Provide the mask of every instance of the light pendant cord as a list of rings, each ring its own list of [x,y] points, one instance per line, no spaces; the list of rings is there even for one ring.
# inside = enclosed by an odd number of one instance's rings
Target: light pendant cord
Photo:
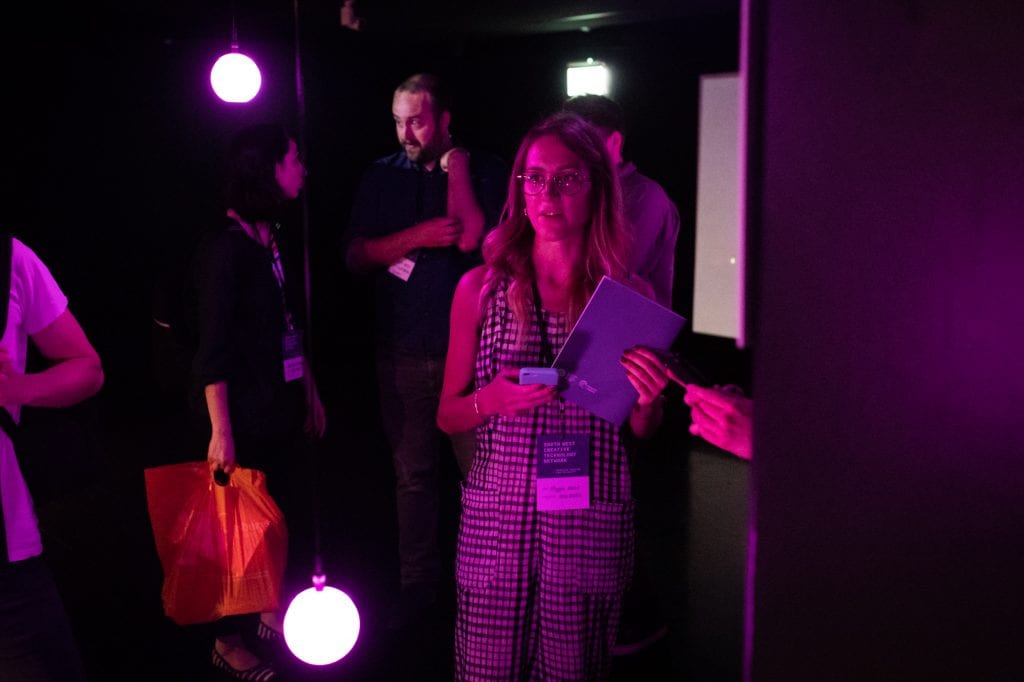
[[[231,41],[231,51],[237,51],[239,46],[238,41],[236,20],[235,3],[231,2],[230,10],[231,12],[231,22],[232,26]]]
[[[303,270],[306,351],[310,376],[307,385],[307,406],[312,404],[313,394],[313,332],[310,288],[311,284],[309,239],[310,241],[308,187],[308,183],[301,194],[302,221]],[[298,124],[298,144],[300,156],[304,163],[308,163],[306,132],[305,126],[306,116],[305,96],[303,84],[300,43],[300,17],[298,0],[293,0],[294,56],[296,97]],[[320,537],[319,464],[319,444],[314,436],[307,440],[310,457],[310,470],[313,529],[314,576],[323,576]]]

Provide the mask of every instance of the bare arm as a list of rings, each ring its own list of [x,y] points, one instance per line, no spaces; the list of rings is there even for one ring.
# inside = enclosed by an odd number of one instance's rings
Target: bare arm
[[[686,393],[683,400],[691,409],[692,422],[690,428],[692,434],[702,437],[711,443],[743,459],[750,460],[752,456],[752,423],[753,403],[751,399],[727,387],[701,387],[694,384],[685,385]]]
[[[466,273],[457,287],[452,307],[450,339],[437,420],[439,428],[449,434],[467,431],[479,425],[491,416],[519,414],[552,400],[557,396],[557,388],[538,384],[522,386],[518,382],[518,368],[505,368],[488,384],[473,390],[474,370],[482,320],[479,299],[484,280],[485,266],[480,266]]]
[[[364,237],[353,239],[346,252],[346,265],[351,272],[364,273],[377,268],[389,266],[419,248],[443,247],[450,246],[458,241],[463,230],[457,218],[444,216],[424,221],[389,235],[375,238]]]
[[[25,405],[43,407],[68,407],[96,394],[103,384],[104,376],[100,359],[77,321],[69,310],[65,310],[50,324],[30,337],[43,357],[55,364],[40,372],[25,374],[15,372],[6,353],[0,353],[0,402],[10,405]]]
[[[230,419],[228,403],[228,387],[226,382],[221,381],[204,386],[204,394],[211,423],[211,438],[207,458],[212,470],[222,469],[229,474],[236,467],[235,447]]]
[[[463,230],[457,245],[462,252],[470,252],[478,249],[482,239],[486,222],[484,213],[474,192],[470,170],[469,152],[456,146],[448,151],[440,160],[441,167],[448,175],[447,211],[449,216],[456,218],[462,226]]]
[[[477,394],[475,406],[473,393],[474,369],[479,340],[481,319],[479,297],[484,277],[484,265],[469,271],[461,278],[454,295],[451,311],[450,336],[437,418],[438,428],[449,434],[467,431],[481,424],[485,419],[484,413],[479,414],[479,398]]]

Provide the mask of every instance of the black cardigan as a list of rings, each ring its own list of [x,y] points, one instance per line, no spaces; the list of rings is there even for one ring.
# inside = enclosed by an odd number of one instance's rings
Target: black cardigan
[[[249,237],[239,226],[233,224],[205,236],[198,246],[193,263],[193,277],[197,346],[191,369],[190,403],[195,414],[208,424],[204,387],[220,381],[227,382],[230,419],[235,438],[276,440],[294,432],[301,423],[304,412],[304,394],[301,381],[285,382],[283,370],[283,337],[286,327],[281,293],[273,272],[270,251]],[[289,294],[301,288],[301,282],[285,257],[286,290]],[[294,297],[288,296],[288,307],[294,317],[298,311]]]

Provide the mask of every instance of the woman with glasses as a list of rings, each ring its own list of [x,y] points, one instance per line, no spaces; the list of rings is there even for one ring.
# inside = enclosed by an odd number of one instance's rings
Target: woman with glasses
[[[516,155],[503,222],[487,236],[483,246],[485,264],[469,272],[460,280],[452,306],[450,341],[438,417],[439,426],[449,434],[476,427],[477,453],[464,486],[456,562],[458,607],[455,639],[457,680],[595,680],[607,678],[623,592],[631,576],[633,549],[633,506],[624,430],[646,438],[661,424],[662,392],[668,379],[656,354],[642,347],[625,352],[620,362],[640,397],[622,429],[559,397],[556,386],[518,383],[520,367],[550,365],[602,276],[610,276],[650,296],[650,286],[626,275],[619,189],[601,137],[591,126],[573,114],[555,114],[528,131]],[[550,494],[550,481],[537,465],[540,451],[546,456],[561,447],[562,460],[586,478],[584,493],[566,497]]]

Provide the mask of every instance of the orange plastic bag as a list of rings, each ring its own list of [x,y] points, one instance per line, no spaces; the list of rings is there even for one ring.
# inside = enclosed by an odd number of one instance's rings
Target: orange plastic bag
[[[148,508],[158,555],[164,572],[162,599],[165,614],[180,625],[209,622],[228,615],[269,611],[277,608],[287,552],[287,531],[283,515],[267,491],[265,473],[254,469],[236,468],[225,486],[214,483],[208,463],[204,461],[149,468],[144,471]]]

